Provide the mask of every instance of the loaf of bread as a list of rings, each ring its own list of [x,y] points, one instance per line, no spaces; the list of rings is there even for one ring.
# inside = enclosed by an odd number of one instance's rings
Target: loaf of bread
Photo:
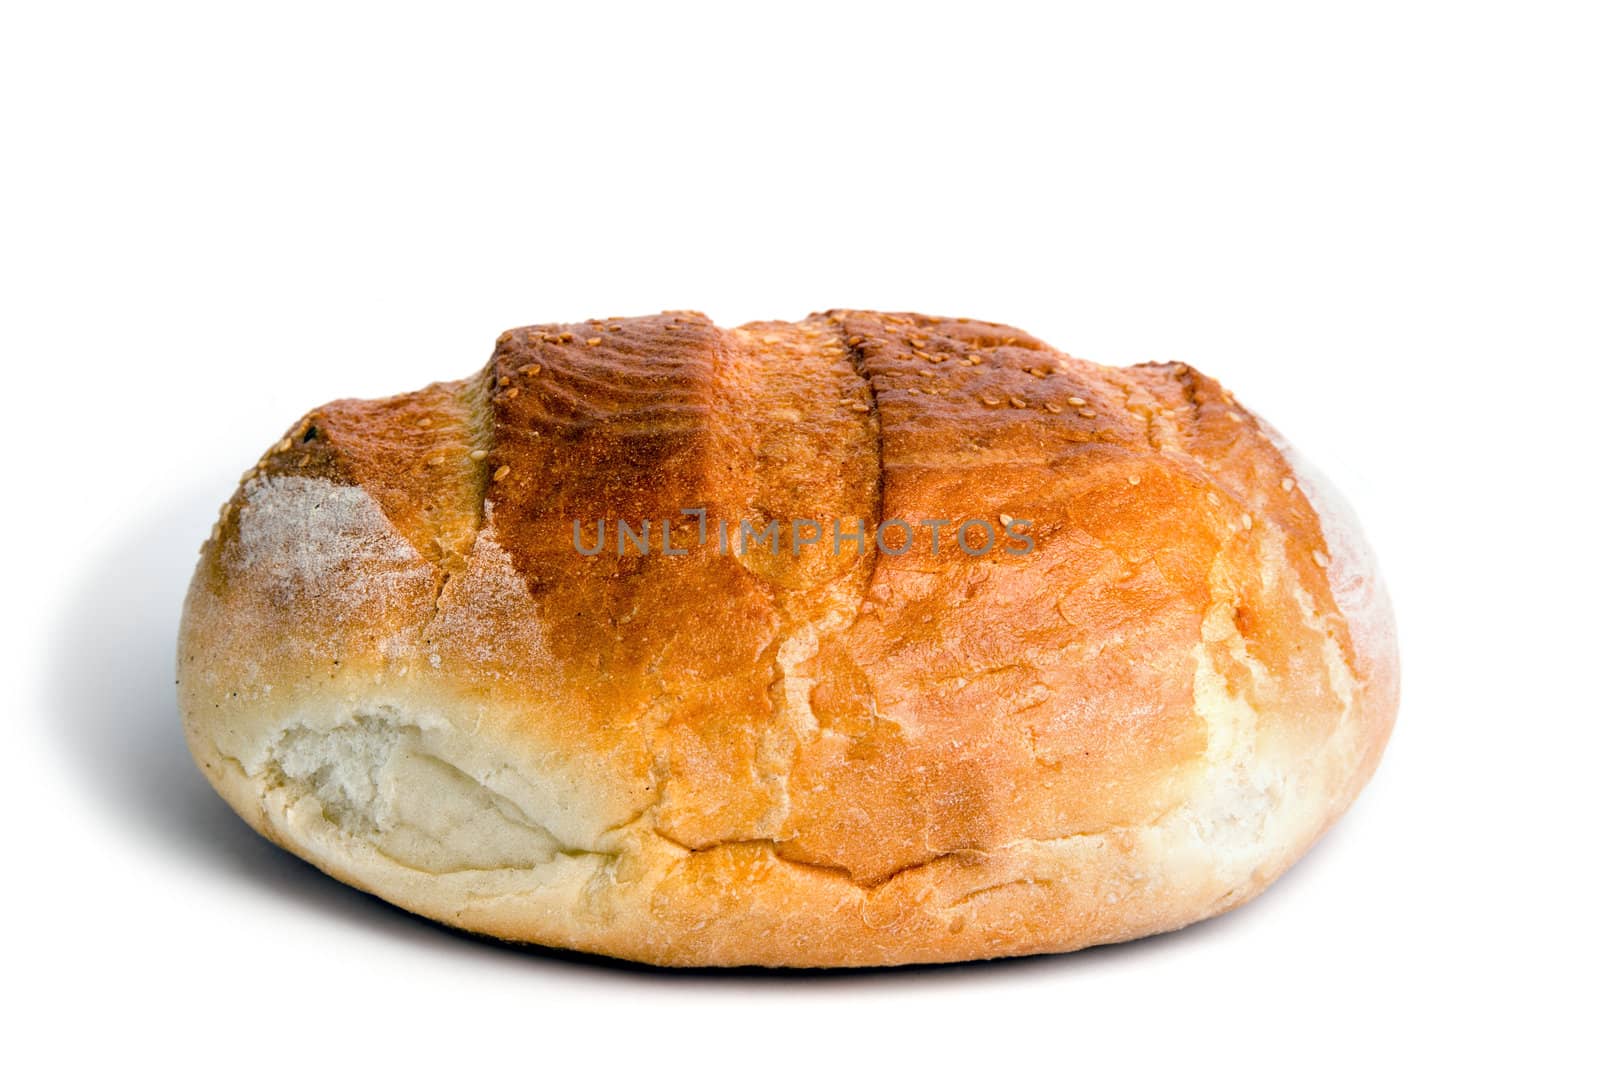
[[[258,832],[341,880],[437,921],[494,937],[672,966],[879,966],[1070,950],[1170,930],[1238,906],[1279,876],[1341,814],[1373,771],[1397,712],[1398,668],[1390,608],[1356,524],[1276,434],[1209,377],[1177,362],[1113,369],[1067,357],[1021,331],[969,319],[840,311],[723,331],[694,312],[517,329],[502,334],[483,373],[388,399],[332,402],[299,419],[246,475],[205,545],[184,609],[178,660],[182,717],[195,760],[219,792]]]

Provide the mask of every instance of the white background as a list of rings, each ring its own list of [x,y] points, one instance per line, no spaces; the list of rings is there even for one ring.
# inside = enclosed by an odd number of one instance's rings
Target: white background
[[[0,1040],[129,1054],[146,1045],[200,1060],[322,1061],[335,1054],[524,1061],[580,1053],[598,1060],[977,1057],[1004,1060],[1367,1058],[1392,1048],[1592,1056],[1597,643],[1596,455],[1600,33],[1587,5],[1519,3],[887,8],[858,4],[490,11],[470,6],[7,5],[0,28],[6,469],[4,953],[12,988]],[[892,973],[797,977],[662,974],[496,947],[445,932],[342,887],[256,839],[210,792],[183,750],[172,696],[173,631],[193,555],[238,474],[301,413],[330,397],[382,395],[470,373],[508,326],[694,307],[728,325],[839,305],[1005,320],[1080,356],[1114,364],[1181,357],[1223,380],[1329,472],[1362,514],[1398,605],[1405,677],[1400,722],[1378,776],[1339,828],[1259,902],[1183,933],[1072,956]]]

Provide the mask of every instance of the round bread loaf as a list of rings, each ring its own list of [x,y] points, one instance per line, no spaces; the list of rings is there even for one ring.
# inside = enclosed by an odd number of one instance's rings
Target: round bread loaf
[[[1276,435],[1214,381],[1179,363],[1112,369],[1070,358],[1018,330],[964,319],[841,311],[724,331],[694,312],[518,329],[503,334],[481,375],[384,400],[333,402],[300,419],[245,477],[204,547],[184,609],[178,660],[182,716],[194,758],[222,796],[260,833],[341,880],[441,922],[491,936],[672,966],[875,966],[1061,951],[1167,931],[1232,908],[1264,889],[1339,816],[1374,770],[1397,710],[1398,666],[1389,606],[1357,527]]]

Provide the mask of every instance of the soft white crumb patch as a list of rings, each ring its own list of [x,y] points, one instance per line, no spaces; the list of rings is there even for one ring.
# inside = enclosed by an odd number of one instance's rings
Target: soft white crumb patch
[[[533,869],[551,861],[563,847],[550,831],[518,804],[459,767],[430,743],[429,736],[418,727],[400,724],[393,712],[381,711],[326,730],[296,725],[284,731],[271,747],[268,779],[273,788],[286,789],[294,800],[314,799],[323,821],[334,824],[346,835],[363,839],[394,862],[433,875],[464,870]]]

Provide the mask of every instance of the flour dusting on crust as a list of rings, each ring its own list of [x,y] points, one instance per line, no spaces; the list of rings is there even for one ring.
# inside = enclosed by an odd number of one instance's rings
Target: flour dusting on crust
[[[1294,471],[1297,484],[1318,515],[1329,555],[1327,568],[1330,590],[1347,623],[1360,665],[1369,673],[1376,659],[1391,657],[1395,638],[1393,609],[1375,557],[1351,506],[1328,478],[1275,430],[1262,422],[1267,434]]]
[[[249,574],[277,600],[294,602],[321,599],[346,609],[375,600],[390,601],[405,593],[416,580],[430,580],[431,567],[404,538],[398,535],[373,498],[362,488],[312,478],[264,477],[251,480],[245,487],[237,540],[226,547],[222,563],[231,572]]]

